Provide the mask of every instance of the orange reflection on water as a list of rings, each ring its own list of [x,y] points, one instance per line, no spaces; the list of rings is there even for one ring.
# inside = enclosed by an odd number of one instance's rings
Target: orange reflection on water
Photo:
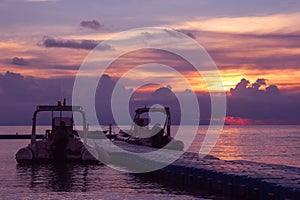
[[[300,126],[275,125],[258,125],[254,126],[225,126],[216,144],[209,154],[224,160],[244,160],[276,164],[280,164],[300,167],[300,154],[298,149],[300,140],[299,135]],[[200,126],[199,128],[198,135],[194,141],[193,145],[188,150],[192,152],[198,153],[207,130],[207,126]]]

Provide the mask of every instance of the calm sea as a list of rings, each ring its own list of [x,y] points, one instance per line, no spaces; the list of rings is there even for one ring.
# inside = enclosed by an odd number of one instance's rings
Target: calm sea
[[[14,158],[16,151],[20,148],[28,144],[29,140],[0,140],[0,199],[159,199],[215,199],[212,197],[207,197],[202,194],[193,194],[177,189],[170,188],[151,181],[145,181],[134,175],[117,171],[106,166],[98,166],[76,165],[72,164],[66,165],[44,165],[18,166]],[[247,160],[300,167],[300,153],[299,149],[300,141],[300,126],[225,126],[223,132],[219,138],[217,143],[210,154],[222,159],[233,160]],[[0,129],[0,134],[14,134],[17,132],[20,134],[30,133],[30,126],[2,126]],[[197,152],[200,148],[207,126],[201,126],[198,131],[198,134],[188,151]],[[42,130],[46,127],[39,127]]]

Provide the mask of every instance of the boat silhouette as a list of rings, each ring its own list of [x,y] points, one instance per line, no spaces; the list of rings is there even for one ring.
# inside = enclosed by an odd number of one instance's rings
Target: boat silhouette
[[[67,106],[64,99],[63,106],[59,100],[58,105],[39,105],[34,112],[32,122],[31,142],[28,146],[20,149],[16,154],[16,159],[18,163],[47,162],[71,162],[98,163],[98,152],[88,146],[87,141],[88,128],[85,113],[81,106]],[[45,131],[45,136],[41,139],[37,139],[36,126],[37,128],[37,115],[42,112],[51,112],[52,125],[51,128]],[[82,130],[75,130],[73,116],[74,113],[80,113],[82,120]],[[65,113],[70,114],[67,118]],[[79,137],[80,134],[83,137]]]
[[[157,148],[167,148],[177,150],[184,150],[184,144],[182,141],[176,140],[171,136],[171,113],[169,107],[157,108],[154,107],[150,108],[145,106],[144,108],[139,108],[135,110],[135,115],[133,119],[133,122],[129,130],[120,130],[119,134],[117,135],[116,140],[120,140],[125,141],[132,144],[143,145],[152,147]],[[152,126],[150,126],[150,121],[149,114],[152,113],[162,113],[165,119],[163,125],[156,123]]]

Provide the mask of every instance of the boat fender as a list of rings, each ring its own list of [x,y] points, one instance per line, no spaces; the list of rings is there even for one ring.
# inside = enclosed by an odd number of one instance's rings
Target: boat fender
[[[33,153],[32,149],[29,148],[29,147],[26,147],[22,148],[17,152],[16,157],[17,162],[30,161],[34,160],[33,159]]]

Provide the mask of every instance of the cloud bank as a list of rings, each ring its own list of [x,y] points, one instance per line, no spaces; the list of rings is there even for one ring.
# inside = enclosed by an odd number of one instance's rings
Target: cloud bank
[[[254,124],[300,124],[300,94],[282,94],[277,86],[270,84],[266,79],[260,78],[253,83],[246,79],[242,79],[227,95],[227,115],[226,120],[227,124],[237,124],[241,125]],[[22,76],[21,74],[10,72],[9,71],[4,74],[0,74],[0,107],[1,111],[0,120],[0,125],[17,125],[30,124],[33,111],[38,104],[54,104],[59,100],[66,98],[71,104],[72,88],[75,78],[58,78],[46,79]],[[175,95],[180,95],[188,100],[191,91],[174,92],[172,86],[160,86],[149,86],[150,90],[141,88],[135,92],[131,98],[129,108],[132,115],[137,107],[151,106],[157,104],[170,107],[172,115],[172,124],[179,124],[181,119],[180,105]],[[99,121],[102,124],[114,123],[114,119],[111,111],[111,95],[117,79],[113,78],[108,75],[104,75],[100,80],[97,88],[96,99],[96,108]],[[211,112],[210,94],[206,93],[197,93],[200,111],[200,124],[209,124]],[[132,90],[124,87],[122,92],[127,93]],[[41,121],[40,123],[45,123],[49,118]],[[194,119],[189,119],[192,123]],[[218,95],[213,93],[211,95]]]

